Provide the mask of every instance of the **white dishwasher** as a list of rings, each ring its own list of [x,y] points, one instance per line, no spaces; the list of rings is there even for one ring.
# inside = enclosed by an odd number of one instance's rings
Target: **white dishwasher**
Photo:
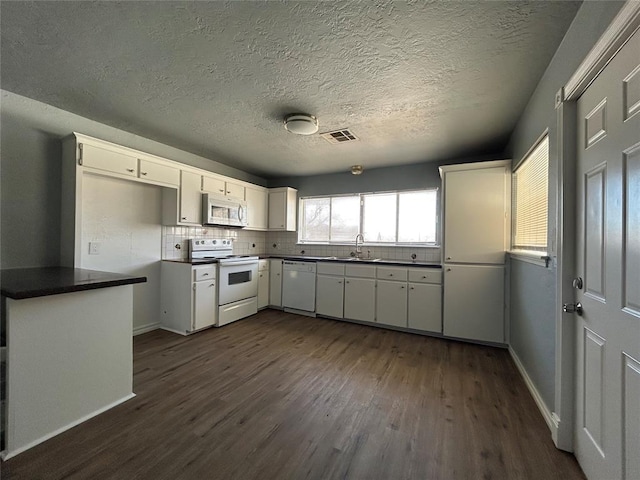
[[[295,313],[300,313],[315,316],[316,262],[311,262],[284,260],[283,263],[282,304],[285,310],[290,309],[295,310]]]

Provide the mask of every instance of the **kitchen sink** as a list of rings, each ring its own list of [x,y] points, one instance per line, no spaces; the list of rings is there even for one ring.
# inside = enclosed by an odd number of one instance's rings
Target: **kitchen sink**
[[[346,257],[338,257],[333,256],[329,257],[325,257],[325,260],[333,260],[349,262],[379,262],[383,260],[380,258],[368,258]]]

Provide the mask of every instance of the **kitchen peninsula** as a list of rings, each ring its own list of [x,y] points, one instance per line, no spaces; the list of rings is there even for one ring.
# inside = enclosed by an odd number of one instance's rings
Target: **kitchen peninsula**
[[[133,397],[132,386],[133,369],[132,346],[133,284],[146,282],[146,278],[98,271],[63,267],[47,267],[3,270],[0,277],[0,291],[2,295],[2,313],[3,347],[6,351],[5,406],[2,413],[3,437],[3,458],[7,459],[92,417]]]

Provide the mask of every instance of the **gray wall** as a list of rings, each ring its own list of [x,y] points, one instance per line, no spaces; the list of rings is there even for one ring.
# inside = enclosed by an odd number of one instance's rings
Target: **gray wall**
[[[516,162],[522,158],[545,129],[549,129],[550,147],[550,178],[549,245],[553,251],[556,243],[556,213],[555,209],[557,154],[556,116],[554,104],[555,93],[564,85],[594,45],[624,3],[609,1],[604,2],[584,1],[571,26],[531,98],[510,140],[507,153]],[[554,412],[555,378],[555,296],[557,273],[554,267],[546,268],[513,260],[511,264],[510,279],[511,292],[510,333],[510,343],[549,409]]]
[[[373,169],[365,169],[361,175],[353,175],[349,172],[301,177],[282,177],[269,180],[269,187],[289,186],[298,189],[298,197],[355,193],[436,188],[440,188],[440,178],[438,169],[440,165],[464,163],[502,159],[507,158],[501,154],[487,155],[469,158],[442,161]]]
[[[21,96],[0,89],[1,100],[0,161],[0,268],[7,268],[59,265],[60,239],[61,165],[61,139],[75,131],[183,163],[265,186],[267,180],[218,163],[99,123]]]

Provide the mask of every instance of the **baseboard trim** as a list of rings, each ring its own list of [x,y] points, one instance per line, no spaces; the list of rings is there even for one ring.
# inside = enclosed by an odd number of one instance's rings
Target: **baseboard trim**
[[[160,324],[158,323],[150,323],[152,324],[148,324],[140,326],[139,326],[133,329],[133,336],[135,336],[155,330],[160,328]]]
[[[531,394],[553,437],[555,437],[557,433],[558,423],[554,421],[554,417],[552,413],[548,408],[542,398],[528,374],[519,358],[510,345],[508,350],[517,368],[524,380],[527,387]]]
[[[0,457],[5,461],[15,456],[68,430],[90,419],[135,397],[134,392],[124,397],[95,411],[88,414],[75,421],[56,430],[25,445],[9,452],[5,450],[0,453]]]

